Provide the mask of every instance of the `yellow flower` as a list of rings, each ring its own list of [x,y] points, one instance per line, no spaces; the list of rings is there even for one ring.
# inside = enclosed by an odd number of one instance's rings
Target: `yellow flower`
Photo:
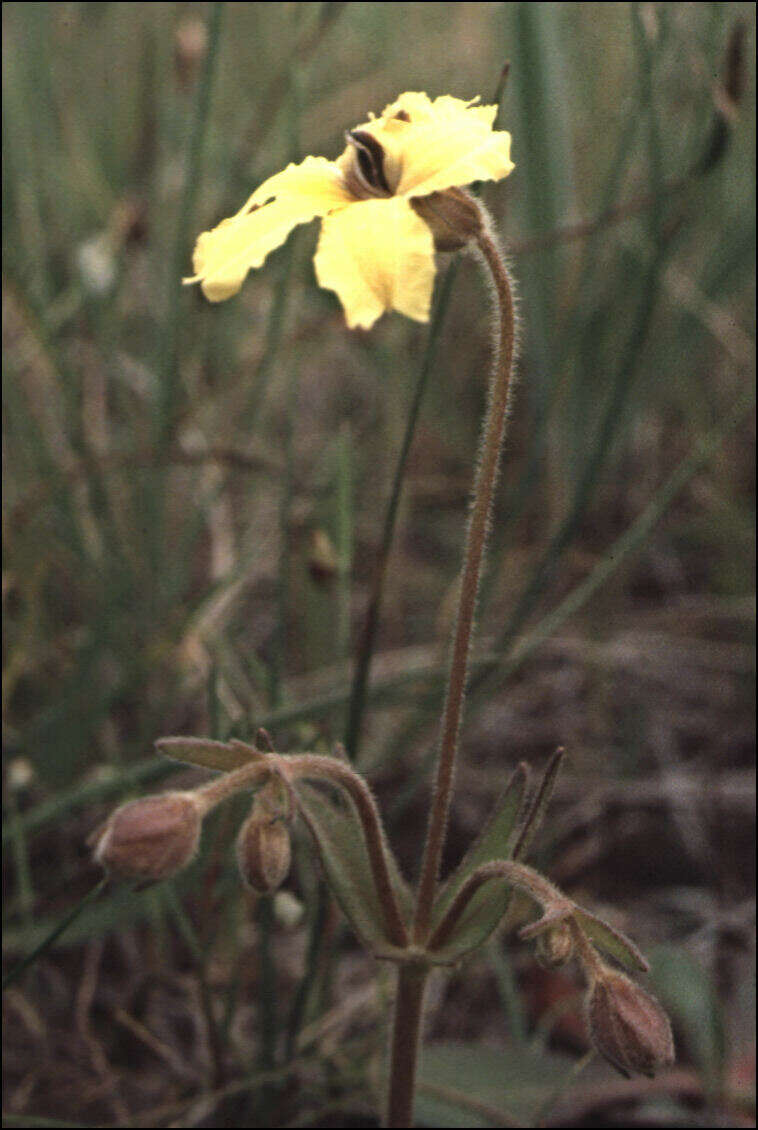
[[[369,328],[385,310],[394,309],[418,321],[428,321],[435,271],[433,233],[411,202],[474,181],[502,179],[511,172],[509,132],[492,130],[497,108],[446,96],[430,100],[425,93],[405,93],[376,117],[346,134],[348,146],[336,161],[310,156],[264,181],[238,213],[198,237],[193,259],[194,276],[185,282],[200,282],[207,299],[220,302],[238,292],[249,269],[260,267],[270,252],[284,242],[294,226],[322,217],[322,227],[314,262],[318,284],[338,293],[349,327]]]

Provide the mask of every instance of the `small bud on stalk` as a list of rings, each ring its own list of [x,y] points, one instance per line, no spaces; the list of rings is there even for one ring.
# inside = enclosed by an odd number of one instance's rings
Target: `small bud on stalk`
[[[241,828],[238,835],[236,848],[239,870],[244,883],[255,892],[265,895],[274,893],[286,879],[291,866],[291,847],[289,830],[281,819],[261,812],[254,809]]]
[[[189,864],[196,852],[199,840],[203,812],[201,804],[192,793],[175,792],[145,798],[128,803],[115,811],[97,840],[94,854],[96,861],[117,878],[148,881],[159,881],[174,874]]]
[[[604,966],[596,974],[587,996],[587,1012],[592,1041],[597,1050],[625,1076],[637,1073],[652,1077],[659,1068],[670,1065],[674,1061],[675,1050],[669,1021],[658,1001],[623,974]]]
[[[554,926],[537,937],[536,949],[538,962],[546,967],[551,968],[563,965],[574,955],[574,939],[569,923],[563,922]]]
[[[449,252],[460,250],[480,235],[483,229],[482,211],[476,201],[466,192],[454,187],[425,196],[413,198],[411,202],[414,209],[432,231],[436,251]]]

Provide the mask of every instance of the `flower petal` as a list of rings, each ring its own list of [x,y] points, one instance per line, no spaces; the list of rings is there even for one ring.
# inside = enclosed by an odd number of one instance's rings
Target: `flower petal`
[[[290,163],[283,171],[272,176],[262,183],[251,196],[237,215],[243,215],[273,198],[286,196],[293,199],[311,202],[315,209],[312,215],[322,215],[334,208],[351,202],[352,198],[344,187],[341,171],[336,163],[325,158],[308,156],[299,164]]]
[[[343,185],[341,172],[335,163],[322,158],[307,157],[300,165],[292,165],[265,181],[236,215],[221,222],[216,228],[200,235],[195,246],[193,261],[194,276],[184,282],[200,282],[205,296],[211,301],[221,301],[235,294],[240,288],[249,269],[261,266],[269,252],[282,244],[295,226],[344,206],[352,200]]]
[[[422,196],[454,186],[462,186],[478,180],[498,180],[508,175],[514,166],[510,159],[510,133],[492,129],[497,110],[496,106],[482,106],[445,95],[431,101],[425,93],[407,92],[386,108],[380,117],[358,127],[373,134],[385,150],[384,171],[393,190],[397,195]]]
[[[418,321],[428,321],[435,273],[433,240],[430,228],[416,215],[406,198],[362,200],[324,218],[314,262],[319,285],[336,292],[343,306],[349,327],[370,328],[385,310],[394,309]]]

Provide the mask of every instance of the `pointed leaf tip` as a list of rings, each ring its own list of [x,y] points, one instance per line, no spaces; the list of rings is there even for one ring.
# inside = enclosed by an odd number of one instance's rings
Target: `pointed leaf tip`
[[[212,770],[226,772],[240,768],[261,755],[251,747],[242,742],[234,741],[226,743],[211,739],[175,736],[158,739],[155,744],[156,750],[162,755],[177,761]]]

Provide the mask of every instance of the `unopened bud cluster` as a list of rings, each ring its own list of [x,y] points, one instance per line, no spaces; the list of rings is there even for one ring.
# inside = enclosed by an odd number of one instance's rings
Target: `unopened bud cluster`
[[[536,938],[537,959],[546,966],[562,965],[576,954],[582,964],[588,984],[586,1010],[589,1033],[595,1049],[625,1075],[640,1074],[653,1076],[658,1069],[673,1064],[675,1053],[672,1031],[668,1018],[658,1001],[623,973],[608,966],[599,954],[582,922],[578,907],[563,896],[559,890],[532,869],[519,863],[501,863],[501,872],[509,875],[512,883],[542,906],[543,916],[520,930],[521,938]],[[601,935],[616,940],[616,954],[625,951],[641,970],[647,968],[644,959],[629,940],[596,917],[585,913],[583,917],[602,927]]]
[[[203,818],[211,806],[202,788],[194,792],[171,792],[130,802],[117,809],[96,836],[94,854],[95,860],[115,878],[141,882],[157,882],[173,876],[191,863],[197,852]],[[248,887],[260,894],[272,894],[283,884],[290,870],[291,856],[289,824],[294,813],[293,804],[279,781],[271,780],[256,795],[251,813],[243,824],[237,837],[236,854],[241,877]]]

